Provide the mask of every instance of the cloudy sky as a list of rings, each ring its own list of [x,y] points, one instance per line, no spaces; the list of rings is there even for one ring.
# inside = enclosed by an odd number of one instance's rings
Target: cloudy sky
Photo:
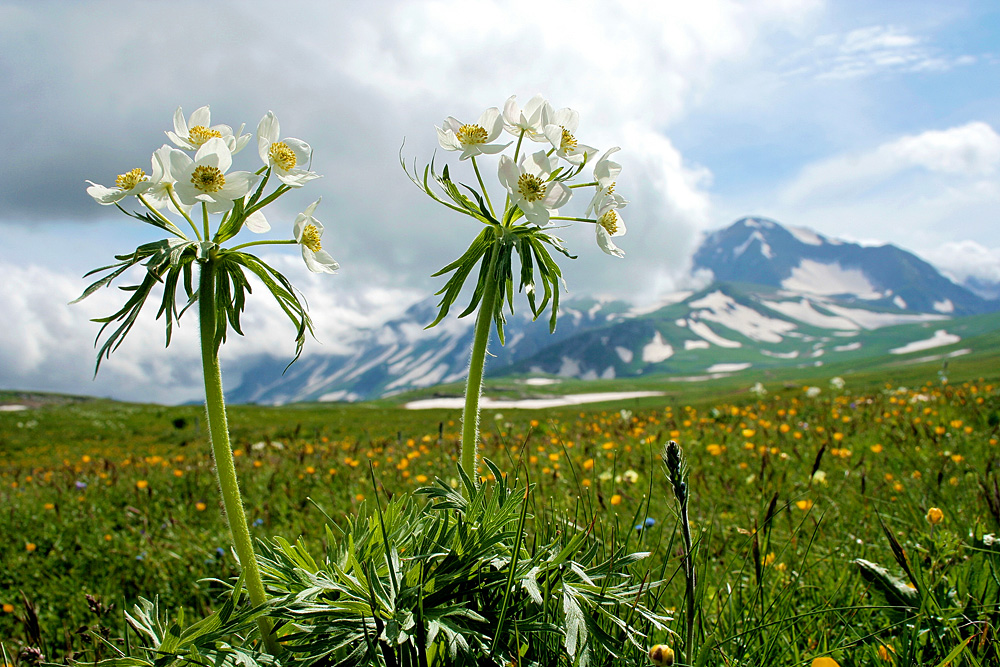
[[[322,195],[316,215],[326,226],[324,245],[343,267],[336,276],[308,274],[294,247],[264,253],[305,293],[316,321],[319,342],[307,345],[307,353],[349,350],[356,328],[375,325],[442,286],[429,275],[462,253],[477,231],[475,222],[436,205],[408,182],[398,162],[448,161],[457,179],[474,181],[469,165],[438,149],[435,128],[449,114],[469,123],[514,93],[522,103],[541,92],[556,106],[580,111],[579,141],[601,148],[621,146],[618,191],[629,199],[623,260],[601,254],[590,225],[576,225],[559,233],[579,258],[562,266],[571,292],[647,300],[685,285],[689,259],[700,234],[752,213],[851,240],[893,243],[923,256],[960,278],[971,273],[1000,281],[1000,10],[995,2],[809,0],[596,2],[370,0],[366,2],[0,2],[0,137],[8,165],[0,174],[0,314],[0,388],[51,390],[173,402],[198,398],[198,372],[194,317],[166,353],[161,324],[150,314],[93,381],[95,325],[87,320],[108,314],[123,301],[121,292],[106,290],[79,305],[66,305],[87,285],[82,274],[155,237],[155,231],[95,202],[85,193],[86,179],[109,185],[119,173],[149,165],[151,152],[166,142],[174,110],[211,105],[212,122],[253,128],[269,109],[280,119],[282,135],[301,138],[314,147],[314,169],[325,176],[282,198],[269,211],[273,238],[287,238],[294,215]],[[292,354],[292,333],[265,296],[256,294],[246,317],[248,336],[226,348],[223,364],[256,352]],[[259,160],[253,147],[235,157],[235,168],[255,170]],[[498,189],[494,162],[481,161],[488,187]]]

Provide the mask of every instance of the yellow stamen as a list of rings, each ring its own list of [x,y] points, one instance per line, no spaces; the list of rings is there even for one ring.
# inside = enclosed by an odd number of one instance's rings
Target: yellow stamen
[[[564,152],[569,153],[575,150],[578,144],[578,143],[574,136],[567,130],[563,126],[562,132],[562,136],[560,149]]]
[[[537,201],[544,197],[547,187],[540,177],[530,174],[523,174],[519,177],[517,187],[518,191],[526,201],[531,202]]]
[[[200,125],[190,128],[188,138],[190,143],[199,147],[212,138],[221,138],[222,136],[220,131],[205,127]]]
[[[474,145],[486,143],[488,136],[487,131],[478,124],[466,124],[461,126],[456,135],[460,143],[464,145]]]
[[[271,143],[269,150],[269,158],[282,170],[289,171],[295,167],[297,163],[297,159],[293,150],[284,142]]]
[[[128,191],[134,188],[141,182],[148,180],[144,171],[140,168],[136,168],[116,177],[116,185],[122,190]]]
[[[618,222],[619,220],[618,215],[615,209],[611,209],[600,217],[597,222],[607,231],[609,235],[614,235],[618,230]]]
[[[191,183],[199,190],[206,193],[212,193],[217,192],[223,188],[225,184],[225,178],[222,172],[218,168],[204,165],[196,168],[193,173],[191,179]]]
[[[301,235],[300,243],[307,248],[315,252],[321,251],[320,233],[318,228],[312,224],[308,224],[303,229]]]

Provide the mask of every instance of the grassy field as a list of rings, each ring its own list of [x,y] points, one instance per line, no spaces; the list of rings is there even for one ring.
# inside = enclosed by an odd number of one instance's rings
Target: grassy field
[[[914,664],[997,665],[1000,552],[988,536],[1000,530],[1000,494],[996,469],[1000,423],[1000,376],[995,356],[978,355],[950,362],[947,385],[939,381],[940,362],[850,373],[850,368],[788,372],[768,378],[766,396],[750,395],[745,378],[683,387],[648,378],[609,388],[663,388],[665,397],[536,412],[512,410],[484,414],[482,453],[502,468],[536,484],[533,520],[592,528],[594,537],[651,552],[638,571],[667,581],[649,599],[663,611],[679,610],[684,590],[680,575],[676,511],[659,456],[665,441],[677,440],[688,458],[699,577],[699,633],[709,665],[805,664],[829,654],[841,665]],[[30,405],[28,410],[0,413],[0,637],[13,664],[21,647],[38,645],[49,659],[60,661],[96,645],[87,628],[114,638],[122,634],[122,611],[142,596],[159,596],[161,606],[207,614],[224,581],[237,574],[220,510],[201,408],[140,405],[99,400],[6,393],[0,402]],[[325,522],[371,509],[373,499],[409,493],[440,478],[457,485],[458,411],[403,411],[396,400],[360,405],[232,406],[229,413],[237,465],[254,534],[263,540],[276,536],[323,544]],[[510,381],[493,381],[496,394],[518,391]],[[830,374],[844,371],[846,387],[830,387]],[[565,383],[559,391],[597,390],[597,386]],[[940,508],[944,519],[935,525],[927,519],[930,507]],[[664,632],[656,641],[675,643],[676,637]],[[377,492],[369,478],[369,461],[377,479]],[[882,573],[856,559],[885,567]]]

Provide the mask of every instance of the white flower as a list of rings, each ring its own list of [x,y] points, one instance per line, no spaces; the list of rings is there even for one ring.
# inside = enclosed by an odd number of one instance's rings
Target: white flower
[[[320,240],[324,229],[322,224],[312,216],[321,199],[321,197],[311,204],[295,218],[293,230],[296,241],[300,244],[303,259],[308,269],[313,272],[335,273],[340,265],[322,248]]]
[[[302,167],[310,162],[312,150],[309,144],[299,139],[291,138],[280,139],[280,125],[273,112],[268,111],[258,125],[257,130],[259,155],[262,160],[283,183],[291,187],[300,187],[309,181],[321,176]]]
[[[845,385],[845,381],[841,377],[837,376],[832,378],[829,382],[831,389],[838,391],[843,389]]]
[[[501,133],[503,126],[503,122],[498,108],[492,107],[483,112],[476,124],[463,124],[453,117],[449,117],[445,119],[441,128],[436,128],[440,145],[446,150],[453,151],[462,151],[461,160],[481,154],[497,154],[511,144],[491,144]]]
[[[146,200],[150,206],[159,209],[165,206],[175,213],[181,214],[170,195],[171,191],[175,191],[177,179],[173,175],[170,168],[170,154],[174,149],[165,144],[152,154],[152,171],[150,179],[151,187],[145,195]],[[190,210],[191,206],[181,203],[181,208],[186,212]]]
[[[186,122],[180,106],[175,112],[173,122],[174,130],[165,132],[174,144],[185,150],[197,150],[212,138],[219,138],[224,141],[232,154],[236,154],[245,147],[251,138],[251,134],[234,135],[232,128],[227,125],[220,125],[210,126],[210,106],[203,106],[193,112]],[[244,126],[240,126],[241,133]]]
[[[622,169],[620,164],[609,159],[612,154],[620,150],[620,147],[612,147],[601,156],[594,165],[594,178],[597,184],[595,194],[588,207],[585,216],[589,217],[592,213],[600,208],[605,198],[612,197],[616,203],[614,208],[623,209],[629,202],[615,192],[616,180]]]
[[[601,206],[597,211],[596,230],[596,239],[601,250],[608,254],[621,258],[625,254],[611,241],[612,237],[623,236],[626,232],[626,225],[617,210],[614,199],[606,196]]]
[[[519,108],[516,102],[516,96],[512,95],[504,104],[503,119],[504,129],[512,135],[520,137],[523,130],[525,137],[537,142],[547,141],[543,130],[549,123],[549,118],[553,113],[552,107],[539,93],[529,101],[523,109]]]
[[[554,168],[553,162],[543,150],[530,155],[523,156],[517,164],[507,155],[501,156],[498,171],[499,179],[510,194],[512,202],[520,208],[528,221],[539,226],[545,226],[549,221],[550,215],[557,212],[558,208],[568,202],[571,196],[571,190],[559,181],[549,181],[550,175]]]
[[[579,143],[574,135],[579,125],[579,113],[569,108],[564,108],[553,113],[550,118],[549,124],[545,126],[544,133],[546,138],[556,150],[556,155],[575,165],[580,165],[598,152],[596,148]]]
[[[102,205],[109,205],[114,204],[131,195],[139,195],[149,191],[151,183],[146,173],[140,168],[136,168],[117,176],[115,187],[109,188],[91,181],[87,181],[90,185],[86,192]]]
[[[198,150],[193,159],[185,153],[176,149],[171,149],[169,155],[169,170],[176,179],[175,190],[179,199],[184,205],[205,204],[209,213],[220,213],[230,210],[234,204],[234,200],[244,197],[248,192],[258,176],[245,171],[239,171],[226,174],[232,163],[231,151],[221,137],[213,137],[204,143]]]

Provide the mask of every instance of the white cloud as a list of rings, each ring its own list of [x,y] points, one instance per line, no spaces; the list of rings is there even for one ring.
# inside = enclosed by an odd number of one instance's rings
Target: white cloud
[[[975,56],[967,54],[955,55],[945,54],[928,43],[926,39],[911,34],[907,28],[895,25],[874,25],[839,33],[827,34],[816,37],[811,47],[797,52],[783,63],[788,76],[811,76],[818,79],[841,80],[861,78],[883,73],[908,73],[932,71],[945,71],[956,67],[974,64],[977,60]]]
[[[101,326],[89,320],[114,313],[124,302],[123,293],[116,289],[101,289],[80,303],[69,305],[82,291],[88,282],[53,269],[36,265],[21,266],[0,262],[0,274],[5,276],[4,289],[0,291],[0,310],[14,326],[0,327],[0,387],[109,396],[126,400],[174,403],[200,399],[203,395],[196,311],[188,311],[175,331],[170,347],[165,349],[163,321],[154,319],[158,301],[151,300],[121,347],[102,363],[99,374],[93,378],[96,350],[93,342]],[[326,276],[327,282],[305,270],[298,256],[275,256],[267,260],[291,278],[308,299],[317,338],[307,340],[304,354],[348,354],[364,328],[375,328],[399,314],[418,296],[412,290],[375,288],[359,294],[337,289],[336,277]],[[242,322],[246,337],[231,334],[221,356],[223,371],[240,367],[240,360],[263,353],[290,360],[294,352],[294,329],[262,285],[256,283]],[[241,379],[237,371],[224,375],[228,388],[235,388]],[[128,274],[120,284],[129,284]]]
[[[960,223],[963,235],[975,238],[995,238],[995,212],[1000,204],[1000,134],[983,122],[972,122],[958,127],[901,137],[884,143],[868,151],[839,155],[806,165],[793,180],[778,190],[772,211],[775,217],[843,238],[877,238],[894,241],[918,253],[932,250],[955,238],[956,224]]]
[[[970,278],[978,279],[987,283],[1000,283],[1000,248],[989,248],[975,241],[967,240],[956,242],[950,242],[925,252],[926,259],[946,273],[960,284]]]

